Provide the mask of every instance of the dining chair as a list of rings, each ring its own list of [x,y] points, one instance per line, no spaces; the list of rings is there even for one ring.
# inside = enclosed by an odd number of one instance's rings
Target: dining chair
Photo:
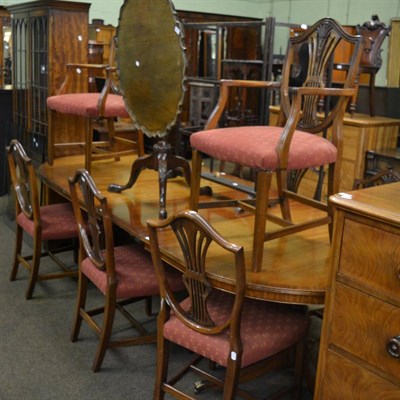
[[[207,207],[226,206],[229,202],[225,198],[223,203],[216,201],[199,201],[201,177],[226,185],[227,177],[221,179],[218,175],[202,173],[202,153],[224,162],[231,162],[251,168],[256,173],[254,194],[249,200],[248,196],[241,201],[231,201],[230,205],[255,213],[252,255],[252,270],[256,272],[261,270],[264,250],[264,242],[329,223],[330,233],[332,228],[331,210],[326,200],[332,194],[339,190],[341,162],[343,150],[343,119],[348,101],[355,93],[355,84],[362,48],[361,37],[347,34],[337,22],[330,18],[323,18],[301,34],[290,38],[282,73],[282,82],[224,80],[220,81],[220,95],[217,105],[210,116],[204,130],[191,134],[190,141],[193,150],[190,204],[190,208],[194,210]],[[229,98],[229,89],[237,86],[265,89],[280,87],[280,113],[278,126],[242,126],[227,127],[218,126]],[[326,168],[323,176],[327,176],[327,198],[320,199],[298,194],[297,188],[308,169],[316,169]],[[329,78],[332,67],[335,50],[341,42],[348,43],[353,50],[349,55],[349,67],[345,80],[341,86],[335,86]],[[298,87],[289,87],[293,66],[297,63],[299,50],[305,42],[309,53],[307,73],[303,86]],[[290,210],[293,202],[300,202],[323,212],[318,217],[305,221],[293,221]],[[282,217],[272,215],[267,208],[279,203]],[[276,198],[271,195],[271,182],[274,175],[276,176]],[[266,219],[271,221],[277,229],[266,231]]]
[[[364,43],[363,49],[359,66],[359,75],[364,74],[368,74],[369,76],[368,88],[369,108],[369,113],[373,118],[376,114],[376,109],[375,105],[376,101],[375,92],[375,78],[377,74],[382,66],[383,62],[381,54],[383,50],[382,45],[386,37],[390,36],[391,27],[380,21],[378,15],[372,15],[370,21],[365,22],[361,25],[356,25],[355,29],[357,34],[362,36]],[[356,92],[352,98],[349,107],[352,116],[356,110],[356,101],[358,96],[359,84],[359,78],[356,81]],[[345,62],[340,62],[333,65],[336,70],[346,71],[349,67],[349,64]]]
[[[116,121],[130,121],[130,117],[119,89],[118,80],[114,63],[116,47],[114,38],[110,51],[110,59],[109,64],[67,64],[65,78],[56,95],[47,98],[48,116],[48,161],[51,166],[58,154],[68,154],[68,150],[76,152],[83,147],[85,156],[85,169],[91,170],[92,161],[113,158],[118,161],[121,156],[137,153],[139,157],[144,155],[144,146],[143,135],[140,130],[135,130],[132,124],[128,124],[131,128],[131,138],[116,133]],[[84,140],[71,141],[58,137],[56,120],[59,115],[70,115],[85,119],[85,133]],[[74,92],[77,80],[88,82],[90,73],[100,75],[105,73],[106,77],[104,85],[100,93],[94,92],[89,92],[87,85],[80,83],[83,87],[78,93]],[[102,132],[98,140],[94,136],[95,131]]]
[[[380,171],[374,175],[366,178],[358,178],[354,179],[353,186],[352,190],[355,190],[375,186],[396,182],[400,182],[400,173],[394,170],[387,169]]]
[[[92,368],[93,372],[99,372],[107,349],[116,347],[145,344],[155,342],[156,335],[147,331],[125,307],[131,303],[145,300],[147,313],[151,314],[151,297],[159,294],[159,288],[149,252],[140,244],[136,243],[114,246],[113,226],[107,200],[97,188],[88,170],[80,169],[69,180],[69,184],[74,212],[79,233],[80,248],[79,255],[79,270],[77,303],[71,337],[72,343],[77,340],[83,319],[87,322],[89,326],[98,335],[99,340],[95,357]],[[128,320],[137,331],[137,335],[130,337],[112,339],[112,332],[116,310],[120,311]],[[104,296],[104,307],[93,309],[87,309],[86,304],[89,283],[93,284]],[[176,270],[168,269],[167,276],[173,290],[180,290],[184,287],[181,276]],[[101,325],[95,320],[98,314],[103,314]]]
[[[32,160],[27,155],[19,140],[13,139],[7,149],[7,156],[11,179],[15,195],[16,223],[16,238],[13,265],[10,276],[11,282],[17,278],[18,268],[20,264],[29,271],[29,280],[25,295],[26,299],[31,299],[37,282],[66,277],[77,276],[77,271],[70,267],[56,255],[72,248],[65,244],[77,241],[78,235],[72,206],[70,202],[55,204],[41,205],[38,187],[38,180]],[[39,273],[41,259],[48,256],[62,268],[62,272]],[[33,242],[33,253],[29,255],[23,255],[22,250],[24,234],[31,238]],[[47,241],[47,250],[43,249]],[[58,243],[52,247],[50,243]]]
[[[166,393],[180,399],[194,398],[182,392],[177,383],[188,371],[193,371],[223,390],[223,400],[233,399],[237,395],[247,399],[257,398],[238,386],[240,382],[258,377],[277,366],[279,361],[286,365],[291,356],[295,357],[295,377],[291,386],[284,389],[300,391],[301,383],[303,339],[309,327],[309,319],[304,311],[291,306],[246,298],[246,279],[243,247],[227,241],[201,216],[196,211],[186,210],[164,220],[148,220],[150,243],[153,262],[160,288],[161,304],[157,325],[157,366],[154,399],[163,399]],[[179,243],[182,253],[174,255],[180,262],[187,293],[187,297],[182,301],[175,296],[166,276],[166,272],[162,259],[162,247],[169,244],[173,235]],[[214,288],[207,274],[207,263],[209,258],[220,259],[222,268],[232,268],[235,272],[236,285],[234,294]],[[174,376],[168,376],[169,352],[170,343],[176,344],[194,353],[194,357]],[[199,362],[203,358],[225,368],[224,380],[219,379],[210,372],[199,368]],[[166,232],[171,234],[165,239]]]

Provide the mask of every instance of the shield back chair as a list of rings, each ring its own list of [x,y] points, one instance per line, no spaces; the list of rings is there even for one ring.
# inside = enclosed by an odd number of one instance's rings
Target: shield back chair
[[[243,248],[225,240],[208,222],[195,211],[187,210],[163,220],[152,220],[148,221],[152,257],[160,288],[161,304],[157,325],[157,367],[154,399],[163,399],[166,393],[176,398],[185,399],[194,398],[182,393],[176,384],[187,372],[192,371],[223,390],[223,400],[234,399],[236,394],[247,399],[255,399],[253,395],[237,386],[240,382],[256,378],[272,370],[272,365],[280,360],[287,364],[287,355],[295,353],[295,378],[292,386],[286,390],[300,390],[303,360],[302,359],[303,338],[308,329],[309,320],[305,312],[286,305],[245,298],[245,269]],[[182,301],[175,296],[167,279],[160,248],[164,240],[171,242],[171,235],[165,240],[165,232],[176,237],[183,254],[174,254],[182,260],[182,272],[188,296]],[[220,257],[236,271],[236,293],[229,293],[213,288],[207,277],[206,268],[209,257]],[[170,343],[174,343],[194,353],[194,358],[172,377],[168,375],[169,351]],[[224,380],[219,379],[209,371],[199,368],[202,358],[226,368]]]
[[[376,115],[375,104],[375,78],[383,63],[381,55],[383,50],[381,47],[386,37],[390,35],[391,27],[380,21],[378,15],[372,15],[371,20],[356,26],[356,32],[364,38],[364,44],[359,67],[359,74],[369,74],[368,92],[369,96],[369,113],[372,117]],[[357,92],[353,97],[350,104],[350,110],[352,114],[356,111],[356,103],[359,85],[358,86],[359,80],[356,80],[356,86]],[[346,70],[350,65],[341,63],[335,66],[336,69]]]
[[[382,59],[381,54],[383,50],[381,47],[385,38],[390,34],[391,27],[379,21],[378,15],[372,15],[371,20],[365,23],[361,26],[357,26],[357,33],[361,35],[364,39],[364,49],[361,57],[360,66],[360,74],[369,74],[369,111],[371,116],[375,116],[375,78],[382,65]],[[353,109],[355,109],[355,102],[357,95],[353,99],[352,104],[354,104]]]
[[[126,308],[128,304],[142,300],[146,300],[147,313],[151,314],[151,297],[160,294],[150,254],[138,243],[116,246],[114,244],[111,216],[106,197],[99,192],[92,178],[87,170],[82,169],[77,171],[74,177],[69,178],[69,183],[73,207],[78,227],[80,244],[79,259],[79,277],[77,303],[71,337],[72,342],[77,341],[82,321],[86,321],[91,329],[100,337],[92,369],[94,373],[100,370],[107,349],[122,346],[138,345],[155,342],[156,334],[151,334],[134,317]],[[120,311],[134,327],[138,334],[130,337],[112,339],[112,332],[116,310]],[[90,311],[86,306],[87,288],[90,281],[104,296],[104,306]],[[174,290],[180,290],[184,288],[180,273],[174,270],[168,271],[168,277]],[[101,325],[96,320],[96,315],[103,314]],[[83,216],[87,214],[87,224]]]
[[[353,190],[355,190],[375,186],[396,182],[400,182],[400,173],[394,170],[388,170],[383,170],[379,172],[372,176],[363,179],[355,178],[353,185]]]
[[[77,241],[78,233],[71,203],[64,203],[41,206],[38,189],[38,181],[32,161],[26,154],[21,144],[14,139],[7,148],[7,154],[9,167],[16,200],[16,240],[13,265],[10,277],[11,282],[16,279],[18,270],[20,264],[29,271],[29,281],[25,295],[26,299],[31,299],[35,288],[36,282],[46,280],[75,276],[78,273],[64,263],[56,254],[61,251],[65,251],[71,247],[66,245],[66,241],[72,242]],[[44,274],[39,273],[41,258],[49,255],[64,271]],[[28,256],[22,255],[22,248],[24,233],[30,236],[33,241],[33,254]],[[57,246],[44,252],[44,241],[58,241]]]
[[[242,86],[268,89],[276,86],[277,82],[255,81],[238,81],[224,80],[220,81],[220,95],[219,100],[208,121],[204,130],[191,135],[190,140],[193,149],[190,206],[194,210],[202,208],[219,206],[218,201],[199,202],[200,182],[202,176],[212,180],[211,174],[202,175],[202,152],[218,160],[233,162],[251,168],[256,172],[255,187],[255,199],[231,203],[255,214],[252,268],[255,272],[261,270],[265,240],[270,240],[328,223],[331,231],[331,211],[327,203],[299,194],[292,186],[288,186],[289,174],[293,174],[299,183],[306,169],[323,166],[327,167],[327,197],[339,190],[340,171],[343,145],[342,134],[343,119],[348,102],[355,93],[354,87],[362,49],[361,37],[347,34],[335,20],[325,17],[300,35],[289,39],[280,88],[280,113],[278,126],[255,126],[219,127],[218,123],[227,102],[230,87]],[[353,50],[349,56],[349,67],[343,87],[331,87],[329,77],[335,50],[341,41],[348,42]],[[309,59],[306,79],[301,87],[290,88],[291,67],[303,43],[307,44]],[[312,220],[300,222],[292,220],[289,205],[295,200],[322,211],[322,216]],[[282,219],[268,213],[268,205],[272,204],[270,192],[272,178],[275,173],[277,181],[276,186],[278,198],[274,200],[280,205]],[[266,219],[272,220],[278,229],[266,232]],[[330,107],[320,112],[323,102]],[[324,137],[329,127],[328,138]],[[227,206],[225,200],[220,206]],[[225,184],[216,178],[217,183]]]
[[[67,154],[72,151],[74,155],[84,148],[85,162],[85,169],[91,170],[92,161],[113,158],[118,161],[121,156],[137,153],[139,157],[144,155],[144,148],[143,135],[141,131],[135,131],[136,139],[119,136],[116,131],[116,122],[130,120],[124,101],[119,91],[118,80],[114,63],[116,46],[114,37],[111,47],[109,65],[97,64],[68,64],[66,68],[66,76],[57,94],[47,98],[49,131],[48,146],[48,161],[51,166],[58,154]],[[65,142],[69,139],[58,138],[56,119],[59,114],[76,116],[85,120],[85,130],[84,141]],[[88,81],[89,71],[93,74],[97,71],[99,75],[106,72],[106,79],[101,93],[87,91],[78,93],[71,93],[75,80]],[[94,133],[96,129],[100,130],[105,137],[94,140]],[[132,124],[127,124],[132,126],[131,133],[135,132]]]

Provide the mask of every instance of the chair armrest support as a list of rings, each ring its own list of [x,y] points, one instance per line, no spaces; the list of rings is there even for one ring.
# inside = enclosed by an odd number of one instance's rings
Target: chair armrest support
[[[75,73],[80,73],[84,70],[97,70],[104,71],[109,66],[106,64],[98,64],[76,63],[70,63],[66,65],[66,75],[61,85],[56,94],[59,95],[68,93],[69,91],[75,75]]]
[[[223,79],[219,81],[220,88],[220,92],[218,101],[212,112],[209,117],[205,126],[205,130],[213,129],[216,128],[223,112],[226,106],[229,95],[229,88],[232,87],[253,88],[257,88],[274,89],[280,87],[280,82],[266,81],[242,80],[227,80]]]

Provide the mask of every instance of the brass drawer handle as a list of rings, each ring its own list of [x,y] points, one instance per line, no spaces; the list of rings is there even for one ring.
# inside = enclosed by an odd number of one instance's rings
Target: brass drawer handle
[[[391,338],[387,343],[387,344],[386,348],[389,355],[394,358],[400,358],[400,336],[398,336]]]

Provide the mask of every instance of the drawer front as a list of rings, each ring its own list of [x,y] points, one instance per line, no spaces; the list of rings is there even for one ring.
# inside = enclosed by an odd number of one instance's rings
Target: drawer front
[[[389,355],[386,349],[388,341],[400,335],[400,309],[371,296],[342,284],[337,282],[331,328],[331,335],[329,342],[359,358],[373,367],[389,374],[400,382],[400,358],[395,358]]]
[[[398,400],[400,388],[356,364],[349,360],[334,352],[329,350],[327,354],[326,367],[326,372],[324,376],[324,380],[320,386],[319,400],[365,400],[369,399],[378,400]]]
[[[388,231],[347,218],[346,218],[344,227],[339,267],[339,273],[373,289],[378,292],[390,296],[398,302],[400,295],[400,235],[399,231]]]

